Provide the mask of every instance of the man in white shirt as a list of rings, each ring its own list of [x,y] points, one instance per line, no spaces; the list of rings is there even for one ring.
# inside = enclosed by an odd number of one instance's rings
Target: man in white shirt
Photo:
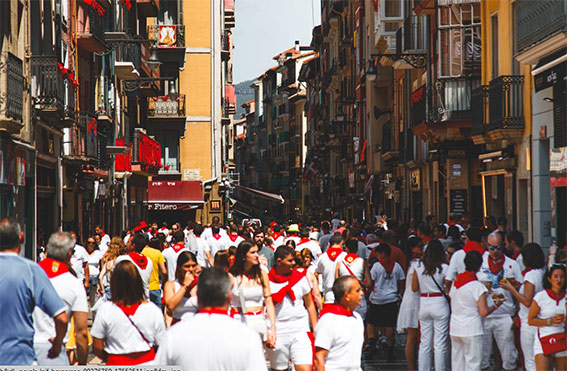
[[[341,276],[333,283],[333,290],[336,304],[324,304],[321,315],[315,330],[315,369],[330,371],[348,370],[356,371],[361,370],[361,351],[364,340],[364,325],[361,317],[354,311],[361,303],[363,292],[359,280],[352,276]]]
[[[227,314],[229,304],[232,298],[231,281],[227,273],[219,268],[205,268],[199,277],[197,292],[199,311],[195,316],[188,320],[184,320],[172,327],[168,332],[163,342],[160,346],[154,362],[157,365],[174,365],[181,366],[186,370],[261,371],[268,370],[259,335],[240,322],[230,318]]]
[[[141,233],[137,233],[130,241],[130,247],[129,245],[130,252],[126,255],[120,255],[115,261],[115,265],[122,261],[127,260],[132,262],[138,269],[144,284],[145,297],[149,300],[149,283],[153,269],[153,264],[147,257],[141,254],[141,251],[147,246],[147,238]]]
[[[296,247],[300,240],[299,233],[300,232],[298,224],[292,224],[288,226],[287,232],[287,236],[285,240],[285,244],[286,243],[291,240],[295,242]]]
[[[184,244],[185,237],[182,231],[178,231],[173,234],[173,245],[163,250],[162,254],[166,261],[167,273],[167,278],[169,282],[175,280],[175,274],[177,267],[177,260],[180,254],[184,251],[190,251]]]
[[[211,235],[207,241],[209,245],[210,253],[213,259],[214,259],[215,254],[219,251],[223,250],[227,250],[229,247],[226,242],[227,242],[227,236],[225,239],[220,232],[222,229],[215,225],[211,226]]]
[[[213,266],[213,259],[210,253],[210,249],[209,245],[206,240],[202,238],[203,227],[199,224],[195,224],[193,227],[193,233],[196,239],[197,245],[197,251],[195,254],[197,259],[197,263],[204,268]]]
[[[74,247],[73,253],[71,257],[70,264],[73,269],[77,275],[77,277],[83,284],[86,290],[89,286],[89,268],[88,264],[89,256],[86,250],[83,246],[76,243]],[[77,242],[77,237],[75,232],[71,231],[70,233],[73,239]]]
[[[111,241],[111,237],[107,234],[104,231],[102,225],[97,225],[95,228],[95,233],[100,236],[101,240],[99,247],[100,251],[104,254],[107,250]]]
[[[88,336],[87,332],[88,320],[88,306],[86,294],[81,281],[68,271],[67,265],[70,261],[75,244],[75,240],[70,233],[58,232],[51,235],[47,243],[46,258],[39,263],[40,267],[45,271],[57,293],[65,304],[67,315],[70,319],[72,314],[74,322],[74,329],[76,340],[76,354],[79,365],[86,365],[88,352]],[[56,359],[47,358],[47,354],[52,345],[51,340],[57,334],[53,319],[40,308],[36,306],[33,312],[33,319],[35,332],[34,337],[34,344],[38,365],[68,365],[69,361],[66,352],[62,351]],[[68,342],[68,329],[64,341]]]
[[[243,241],[244,241],[244,238],[238,234],[238,229],[236,224],[231,224],[229,228],[230,232],[224,239],[224,247],[225,245],[227,249],[231,246],[235,246],[238,247],[239,244]]]
[[[450,288],[451,281],[454,281],[457,275],[465,271],[465,267],[464,260],[467,253],[474,250],[479,252],[482,256],[485,252],[485,248],[481,245],[482,235],[481,230],[475,227],[470,227],[466,232],[467,237],[465,246],[460,250],[456,251],[451,258],[446,278],[446,282],[445,287]]]
[[[524,240],[523,235],[520,231],[516,230],[510,230],[506,235],[506,240],[505,248],[506,246],[507,255],[518,263],[519,267],[522,271],[525,270],[525,266],[523,262],[523,258],[521,254],[521,250],[524,245]]]
[[[343,250],[343,241],[341,235],[333,235],[329,242],[330,246],[324,254],[318,260],[316,268],[316,272],[321,275],[323,284],[323,294],[325,299],[325,303],[334,303],[334,296],[332,289],[335,280],[336,264],[340,262],[347,255]]]
[[[299,252],[305,248],[309,248],[313,256],[313,261],[312,263],[316,264],[319,258],[322,253],[320,248],[319,243],[309,238],[309,230],[306,228],[302,228],[300,232],[300,241],[296,244],[295,251]]]

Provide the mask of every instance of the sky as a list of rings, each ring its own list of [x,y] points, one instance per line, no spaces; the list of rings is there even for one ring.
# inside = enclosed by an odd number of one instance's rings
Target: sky
[[[294,46],[295,40],[299,40],[301,45],[310,45],[313,27],[320,24],[320,0],[235,0],[235,11],[236,25],[233,31],[234,52],[233,57],[233,76],[236,83],[256,78],[269,68],[277,63],[271,59],[275,55]]]

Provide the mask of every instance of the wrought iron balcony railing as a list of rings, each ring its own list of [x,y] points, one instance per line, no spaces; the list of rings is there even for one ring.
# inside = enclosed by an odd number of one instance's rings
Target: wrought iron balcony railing
[[[0,126],[7,131],[17,133],[23,124],[22,118],[23,108],[23,93],[24,89],[23,66],[22,60],[17,57],[13,54],[8,52],[3,52],[0,56]]]
[[[472,120],[472,91],[480,86],[480,76],[472,76],[470,77],[445,79],[440,79],[436,82],[432,100],[434,104],[431,114],[433,121]]]
[[[32,96],[34,107],[40,116],[49,121],[53,122],[60,119],[63,113],[65,98],[65,88],[63,79],[59,75],[57,64],[57,58],[54,56],[49,56],[31,55],[31,62],[32,88]]]
[[[148,112],[150,118],[176,118],[185,117],[185,95],[179,95],[177,98],[173,99],[167,96],[159,97],[148,97]]]
[[[103,16],[99,15],[97,11],[92,7],[82,2],[78,2],[77,27],[77,40],[80,47],[88,52],[101,52],[107,49],[104,40],[104,21]]]
[[[517,49],[521,51],[535,44],[548,38],[561,31],[567,31],[567,2],[563,0],[517,0],[515,4],[517,24],[516,26],[517,34]]]
[[[489,83],[489,118],[488,129],[489,131],[501,129],[521,129],[524,127],[523,106],[523,76],[500,76]]]
[[[475,136],[481,136],[485,134],[486,128],[486,124],[488,121],[487,113],[489,92],[489,87],[484,85],[476,88],[472,91],[471,107],[472,115],[472,127],[471,134],[473,137],[473,141]]]

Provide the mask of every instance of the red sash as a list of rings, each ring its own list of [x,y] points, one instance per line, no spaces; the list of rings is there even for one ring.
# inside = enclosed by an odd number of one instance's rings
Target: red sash
[[[177,243],[171,246],[173,250],[177,253],[180,253],[178,252],[185,248],[185,246],[183,244]]]
[[[349,310],[338,304],[324,304],[321,312],[320,317],[328,313],[337,314],[335,315],[353,316],[353,312]]]
[[[272,240],[273,238],[274,242],[281,237],[281,234],[278,232],[274,232],[272,235]]]
[[[326,252],[326,253],[331,260],[334,261],[336,260],[339,255],[343,252],[343,249],[339,247],[329,247]]]
[[[125,365],[137,365],[149,362],[155,359],[155,351],[153,347],[151,349],[145,352],[139,352],[127,354],[117,355],[108,354],[108,359],[106,365],[116,366]]]
[[[214,314],[228,315],[228,311],[226,309],[216,308],[207,308],[205,309],[199,309],[198,312],[199,313]]]
[[[137,252],[133,251],[132,251],[128,254],[134,263],[143,270],[146,269],[148,263],[148,259],[143,255]]]
[[[275,283],[283,283],[287,282],[288,284],[281,288],[277,293],[272,292],[272,298],[275,303],[281,303],[286,295],[289,294],[292,301],[295,301],[296,299],[295,295],[292,289],[294,285],[302,279],[305,275],[307,271],[301,272],[294,269],[291,274],[287,276],[278,275],[275,271],[273,267],[269,272],[268,276],[271,281]]]
[[[62,262],[50,258],[46,258],[37,264],[45,271],[45,272],[50,279],[58,276],[65,273],[70,272],[66,264]]]
[[[475,241],[470,241],[466,243],[466,244],[463,248],[466,254],[467,253],[470,251],[477,251],[482,255],[484,254],[485,250],[481,244]]]
[[[350,268],[349,265],[356,261],[357,258],[359,258],[358,255],[350,253],[341,261],[349,273],[351,275],[355,277],[357,277],[356,276]]]
[[[478,280],[476,273],[468,271],[465,271],[465,272],[458,274],[454,283],[455,287],[458,289],[468,283],[474,281]]]

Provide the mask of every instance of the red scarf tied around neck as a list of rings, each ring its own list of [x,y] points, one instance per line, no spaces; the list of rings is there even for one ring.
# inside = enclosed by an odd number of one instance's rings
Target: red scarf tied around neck
[[[331,260],[334,261],[336,260],[339,255],[343,252],[343,249],[339,247],[329,247],[326,252],[326,253]]]
[[[463,248],[466,254],[467,253],[471,251],[477,251],[482,255],[484,254],[485,250],[481,244],[475,241],[468,241]]]
[[[343,260],[344,261],[348,264],[350,265],[351,264],[359,257],[357,254],[350,253],[348,254],[347,254]]]
[[[131,251],[128,255],[136,265],[142,269],[146,269],[148,263],[148,259],[143,255],[137,252],[133,251]]]
[[[337,314],[335,315],[353,316],[353,312],[349,310],[338,304],[324,304],[321,312],[320,317],[328,313]]]
[[[546,292],[550,298],[556,301],[557,305],[559,305],[559,302],[564,298],[566,294],[565,291],[561,291],[559,295],[557,295],[550,289],[545,289]]]
[[[171,246],[173,250],[177,253],[183,249],[185,247],[184,244],[178,243],[175,244]]]
[[[65,273],[70,272],[66,264],[62,262],[50,258],[46,258],[37,264],[45,271],[45,272],[50,279]]]
[[[305,275],[307,271],[301,272],[294,269],[290,275],[285,276],[279,275],[275,272],[273,267],[269,272],[268,276],[271,281],[275,283],[283,283],[287,282],[288,284],[282,288],[276,293],[272,292],[272,298],[275,303],[281,303],[288,293],[292,301],[295,301],[296,299],[295,295],[292,289],[294,285],[302,279]]]
[[[235,242],[239,236],[237,233],[230,233],[229,235],[229,239],[233,242]]]
[[[395,260],[390,258],[385,258],[387,259],[378,259],[378,261],[383,267],[386,270],[387,274],[391,274],[394,268],[395,262]]]
[[[298,244],[298,246],[305,243],[310,241],[310,239],[308,238],[301,238]]]
[[[478,280],[476,273],[468,271],[465,271],[465,272],[458,274],[454,283],[454,286],[458,289],[468,283],[474,281]]]
[[[502,270],[505,260],[505,258],[503,257],[499,260],[501,261],[495,261],[489,256],[488,258],[489,268],[491,272],[495,275],[496,275]]]

